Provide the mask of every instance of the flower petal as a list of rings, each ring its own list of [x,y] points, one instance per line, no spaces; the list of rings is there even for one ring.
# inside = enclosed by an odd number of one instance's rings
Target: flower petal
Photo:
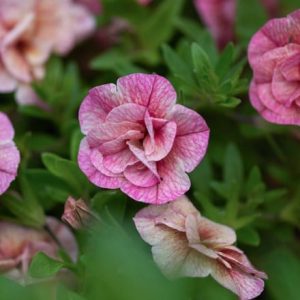
[[[171,107],[175,104],[176,100],[176,93],[169,81],[162,77],[158,75],[154,75],[142,74],[136,73],[138,74],[131,74],[120,78],[117,83],[118,89],[125,103],[135,103],[147,107],[149,112],[151,116],[156,117],[163,117]]]
[[[161,128],[157,131],[155,133],[154,139],[152,144],[151,138],[152,137],[148,136],[144,139],[143,147],[144,146],[146,158],[150,161],[159,161],[163,159],[168,155],[172,148],[175,139],[177,126],[175,122],[168,122]]]
[[[102,173],[92,164],[91,159],[91,151],[92,151],[87,142],[86,138],[84,138],[81,142],[78,155],[78,163],[81,170],[89,179],[91,182],[100,187],[105,188],[115,189],[120,187],[122,180],[122,178],[118,177],[113,177],[107,176]]]
[[[131,166],[129,166],[125,169],[124,174],[125,178],[130,182],[135,185],[141,187],[150,187],[155,185],[159,183],[159,181],[156,175],[151,172],[149,168],[148,168],[143,164],[139,162]]]

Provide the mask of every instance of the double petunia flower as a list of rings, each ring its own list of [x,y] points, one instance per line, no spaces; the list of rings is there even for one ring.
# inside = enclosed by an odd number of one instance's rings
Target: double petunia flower
[[[192,110],[176,103],[176,93],[169,81],[158,75],[133,74],[119,78],[117,84],[105,84],[91,89],[81,105],[79,115],[81,130],[85,136],[80,145],[78,160],[80,168],[93,183],[99,187],[113,189],[119,188],[125,193],[135,200],[155,204],[160,204],[174,200],[190,189],[190,181],[188,175],[199,163],[205,155],[209,137],[209,129],[205,121],[199,114]]]

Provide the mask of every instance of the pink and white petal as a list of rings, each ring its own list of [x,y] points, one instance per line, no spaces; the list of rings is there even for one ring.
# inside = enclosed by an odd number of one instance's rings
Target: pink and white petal
[[[136,122],[144,120],[144,116],[146,112],[146,108],[143,106],[133,103],[126,103],[112,109],[108,114],[106,118],[106,122],[110,122],[117,123],[126,121],[131,122]]]
[[[50,111],[50,107],[49,106],[46,102],[42,101],[30,85],[23,84],[19,84],[15,95],[17,103],[21,105],[31,105],[36,106],[46,111]]]
[[[252,80],[250,84],[249,91],[249,98],[252,105],[258,112],[262,113],[266,108],[263,104],[258,96],[257,90],[257,86],[255,82],[255,80]]]
[[[155,175],[143,164],[140,162],[128,167],[125,170],[123,174],[126,179],[134,185],[141,187],[150,187],[158,184],[160,182],[159,181]]]
[[[99,146],[104,143],[107,142],[117,139],[122,135],[126,135],[128,131],[136,131],[143,132],[144,129],[143,126],[137,123],[134,123],[126,121],[125,122],[115,123],[111,123],[107,122],[105,123],[99,124],[93,128],[88,132],[87,138],[90,146],[94,147]]]
[[[136,130],[129,130],[124,134],[113,140],[106,142],[105,142],[98,147],[98,149],[103,155],[107,155],[116,153],[128,147],[126,143],[128,139],[129,140],[133,141],[142,139],[144,137],[144,133],[141,132]]]
[[[264,83],[272,81],[273,74],[275,67],[283,61],[284,61],[288,58],[293,57],[299,53],[300,49],[300,45],[294,44],[289,44],[285,46],[272,49],[264,53],[262,53],[255,57],[250,61],[253,71],[255,79],[257,83]]]
[[[10,74],[18,80],[25,83],[30,83],[32,80],[31,72],[30,71],[30,67],[28,63],[24,58],[22,54],[14,47],[11,46],[4,49],[1,54],[2,54],[2,61],[5,67]]]
[[[95,167],[91,161],[91,153],[92,149],[89,146],[85,137],[81,142],[78,155],[78,163],[81,170],[89,179],[89,180],[97,186],[104,188],[114,189],[119,188],[122,182],[122,178],[118,177],[113,177],[107,176],[102,173]]]
[[[203,118],[196,112],[190,109],[179,104],[176,104],[170,112],[169,112],[167,116],[168,120],[174,121],[177,125],[177,136],[184,136],[188,134],[197,133],[202,132],[209,131],[207,124]]]
[[[234,268],[230,269],[225,268],[221,263],[216,261],[212,266],[212,271],[211,276],[223,286],[239,296],[241,300],[249,300],[254,298],[260,295],[264,288],[264,281],[261,279],[246,273],[240,272]]]
[[[217,248],[231,245],[236,242],[236,235],[234,230],[228,226],[217,223],[214,222],[206,218],[202,217],[198,219],[198,230],[200,237],[201,242],[214,248],[217,247]]]
[[[107,114],[96,101],[89,95],[87,95],[84,99],[79,109],[79,121],[82,133],[87,135],[89,131],[96,127],[100,124],[104,122]]]
[[[0,112],[0,145],[5,142],[12,141],[12,140],[14,137],[14,129],[9,119],[5,113]]]
[[[277,100],[272,93],[272,89],[271,84],[260,84],[256,85],[257,89],[257,93],[259,98],[264,106],[273,112],[277,114],[281,115],[290,119],[294,118],[295,116],[299,118],[300,110],[300,109],[296,107],[292,107],[290,108],[283,105],[279,102]]]
[[[172,151],[172,155],[174,155],[177,159],[181,160],[184,166],[184,170],[187,172],[193,171],[200,162],[201,162],[205,155],[207,150],[209,140],[210,132],[209,130],[203,132],[191,134],[183,136],[177,136],[175,139]]]
[[[64,224],[55,218],[51,217],[47,217],[46,223],[51,232],[57,239],[62,247],[70,256],[74,263],[75,262],[76,262],[78,258],[78,248],[76,240],[73,234],[69,228]]]
[[[190,215],[200,215],[200,214],[190,201],[185,195],[183,195],[177,199],[167,204],[161,205],[166,207],[166,209],[162,212],[160,216],[157,216],[156,221],[157,224],[161,224],[169,227],[178,231],[185,232],[186,230],[186,218]]]
[[[210,271],[209,265],[207,262],[207,258],[193,250],[188,247],[188,244],[184,233],[179,232],[175,230],[169,229],[165,229],[168,233],[159,243],[155,244],[152,248],[152,252],[154,260],[159,267],[166,276],[171,278],[178,277],[183,277],[187,276],[192,277],[205,277],[209,275]]]
[[[166,157],[170,152],[173,146],[174,141],[175,139],[177,126],[176,123],[171,121],[171,122],[166,123],[163,127],[156,132],[154,138],[154,144],[152,143],[151,138],[150,136],[146,137],[143,144],[145,151],[145,153],[147,160],[152,161],[159,161]]]
[[[169,233],[165,226],[161,226],[156,222],[157,218],[165,212],[168,207],[167,205],[149,205],[138,212],[133,219],[137,230],[141,236],[143,240],[152,246],[157,244],[163,240]]]
[[[276,67],[273,74],[273,78],[271,86],[272,93],[278,102],[282,104],[284,106],[288,108],[292,105],[295,99],[297,99],[300,95],[300,87],[298,82],[296,81],[287,81],[281,72],[280,68]]]
[[[255,268],[248,259],[244,252],[234,246],[229,246],[219,250],[218,253],[222,259],[226,260],[229,263],[236,268],[239,269],[244,272],[263,279],[267,279],[268,277],[264,272],[256,270]]]
[[[206,256],[213,259],[217,259],[219,257],[218,256],[217,252],[202,242],[201,239],[199,232],[199,226],[200,220],[202,217],[198,214],[192,214],[188,215],[185,221],[185,226],[187,239],[188,241],[189,247]]]
[[[282,74],[287,81],[300,81],[300,71],[299,67],[300,63],[300,49],[299,49],[298,53],[292,56],[287,58],[281,63],[279,67]]]
[[[141,146],[136,142],[130,141],[127,142],[127,143],[130,150],[136,157],[139,161],[143,163],[146,167],[150,169],[153,174],[159,179],[160,179],[160,177],[158,173],[157,168],[156,162],[150,161],[146,158],[145,153]]]
[[[126,148],[117,153],[109,155],[104,156],[103,159],[103,165],[106,169],[115,174],[117,174],[121,173],[125,170],[127,166],[130,166],[138,162],[138,160],[127,147]]]
[[[13,142],[9,142],[5,144],[0,144],[0,195],[4,193],[8,188],[11,183],[16,177],[18,168],[20,161],[20,154]]]
[[[131,74],[120,78],[117,83],[118,89],[125,103],[135,103],[147,107],[149,112],[151,116],[156,117],[161,117],[165,116],[166,112],[175,104],[176,100],[176,93],[169,81],[162,77],[157,75],[153,75],[137,73],[135,74]]]
[[[0,92],[3,93],[13,92],[16,88],[17,87],[17,83],[16,79],[11,76],[5,69],[1,61],[0,62]]]
[[[101,173],[109,177],[122,177],[122,175],[113,173],[113,172],[104,167],[103,162],[103,156],[101,152],[97,149],[96,150],[95,148],[91,150],[90,159],[93,166]]]
[[[70,6],[71,27],[75,36],[76,43],[77,42],[79,42],[86,38],[94,31],[96,27],[96,23],[95,19],[86,8],[86,7],[72,3]]]
[[[157,185],[150,187],[140,187],[133,184],[127,180],[126,181],[124,180],[120,188],[122,192],[123,192],[133,199],[140,202],[152,204],[157,204],[158,187]]]
[[[158,191],[157,198],[155,204],[162,204],[174,200],[183,195],[188,191],[191,185],[189,178],[184,171],[183,166],[180,161],[177,160],[173,157],[169,155],[163,160],[157,163],[158,174],[160,175],[161,181],[158,186]]]

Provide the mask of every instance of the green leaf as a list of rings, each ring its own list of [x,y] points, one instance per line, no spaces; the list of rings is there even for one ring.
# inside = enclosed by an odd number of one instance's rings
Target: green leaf
[[[70,156],[72,160],[72,161],[77,162],[78,156],[79,146],[81,141],[83,137],[83,135],[80,130],[81,129],[77,129],[75,130],[74,130],[71,137],[70,148]]]
[[[274,248],[270,248],[269,251],[265,251],[264,255],[261,260],[261,263],[270,278],[266,282],[266,288],[269,293],[274,300],[280,300],[284,299],[293,300],[299,300],[299,289],[300,267],[300,262],[299,257],[294,254],[291,250],[283,248],[278,249]]]
[[[208,56],[204,50],[197,44],[193,42],[191,49],[192,56],[195,75],[196,73],[198,83],[201,89],[205,91],[215,91],[217,87],[217,78],[214,72],[214,69],[210,61]]]
[[[257,231],[251,227],[249,226],[245,227],[244,227],[238,230],[237,231],[237,237],[238,241],[244,244],[252,246],[259,246],[260,242],[260,237]]]
[[[222,81],[225,76],[228,72],[230,67],[233,62],[234,56],[234,48],[233,43],[229,43],[223,51],[221,55],[219,57],[215,67],[216,73]]]
[[[66,182],[76,191],[78,196],[82,195],[83,192],[87,189],[88,183],[86,178],[80,170],[76,163],[72,161],[62,158],[54,154],[48,153],[44,153],[42,156],[42,160],[47,169],[54,175],[62,179]]]
[[[34,256],[30,265],[29,272],[30,276],[34,277],[35,278],[43,278],[50,277],[54,275],[60,270],[64,267],[64,263],[53,259],[41,252],[39,252]]]
[[[157,7],[154,13],[152,13],[150,17],[144,20],[143,24],[137,29],[142,43],[146,49],[156,49],[169,40],[175,30],[175,21],[181,10],[183,5],[183,0],[165,0]]]
[[[263,24],[267,21],[267,17],[266,12],[262,5],[260,1],[256,0],[246,1],[242,0],[238,0],[237,3],[236,30],[239,38],[244,43],[245,47],[250,39],[259,28],[263,26]]]
[[[163,45],[162,49],[164,58],[169,68],[172,72],[174,76],[181,79],[183,82],[192,87],[196,89],[197,89],[197,83],[195,80],[194,75],[190,66],[184,61],[181,58],[178,54],[167,45]]]

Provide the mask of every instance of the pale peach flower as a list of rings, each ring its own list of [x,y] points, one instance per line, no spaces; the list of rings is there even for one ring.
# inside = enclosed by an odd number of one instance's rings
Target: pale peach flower
[[[52,234],[51,236],[46,230],[39,230],[5,221],[0,221],[0,272],[19,280],[25,279],[32,257],[38,252],[42,252],[53,258],[58,258],[58,251],[61,246],[69,255],[73,261],[76,261],[78,254],[78,250],[76,241],[71,231],[66,226],[56,219],[52,217],[48,217],[46,223]],[[53,237],[57,238],[56,242]]]
[[[210,275],[222,285],[238,295],[241,300],[253,299],[259,295],[263,291],[266,274],[255,269],[242,251],[233,245],[236,241],[236,235],[234,230],[224,225],[219,224],[202,217],[185,195],[175,201],[159,206],[151,205],[143,209],[133,218],[137,229],[143,239],[152,246],[152,253],[155,261],[165,275],[169,277],[205,277]]]
[[[75,44],[83,39],[92,32],[95,26],[95,22],[92,16],[84,6],[74,3],[73,0],[0,0],[0,92],[12,92],[25,85],[29,85],[32,81],[42,79],[45,72],[44,66],[52,52],[62,55],[66,54],[73,48]]]

